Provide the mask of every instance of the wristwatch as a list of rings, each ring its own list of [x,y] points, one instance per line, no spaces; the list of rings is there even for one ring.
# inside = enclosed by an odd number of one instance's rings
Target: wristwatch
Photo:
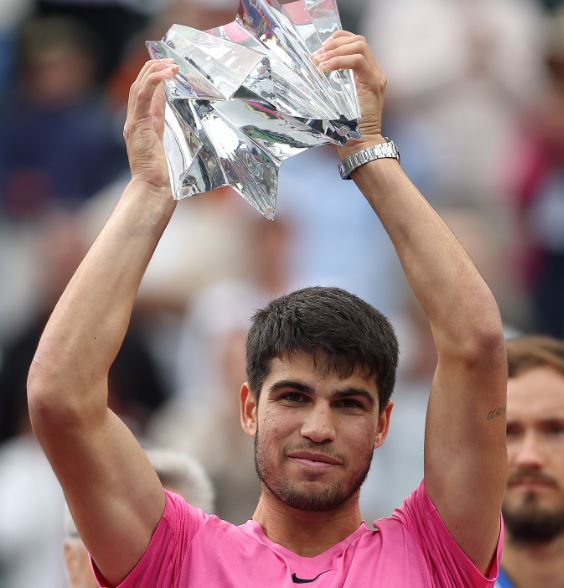
[[[393,141],[385,137],[386,142],[367,148],[344,159],[339,165],[339,172],[343,180],[350,180],[353,171],[371,161],[386,158],[392,158],[400,161],[400,154],[398,149]]]

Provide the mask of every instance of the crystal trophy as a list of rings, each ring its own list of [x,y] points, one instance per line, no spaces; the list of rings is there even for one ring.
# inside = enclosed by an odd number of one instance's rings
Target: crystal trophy
[[[341,26],[336,0],[298,0],[283,4],[277,0],[240,0],[239,10],[234,22],[204,32],[182,25],[173,25],[161,41],[147,41],[147,48],[152,58],[173,58],[179,67],[178,75],[165,82],[166,99],[164,145],[174,199],[178,200],[229,185],[269,220],[275,217],[279,168],[285,160],[308,149],[326,144],[343,145],[350,139],[361,137],[357,131],[360,110],[352,72],[347,70],[325,73],[313,62],[312,55]]]

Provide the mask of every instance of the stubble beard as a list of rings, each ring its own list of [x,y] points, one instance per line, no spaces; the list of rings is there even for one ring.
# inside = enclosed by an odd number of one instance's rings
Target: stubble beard
[[[255,466],[258,477],[270,493],[287,506],[300,510],[314,512],[322,512],[334,510],[349,500],[360,488],[364,482],[369,472],[372,459],[372,452],[370,452],[363,466],[347,486],[341,481],[330,484],[318,492],[300,490],[292,480],[278,476],[271,471],[269,460],[263,459],[268,453],[268,448],[263,446],[258,429],[254,441],[254,448]]]
[[[538,497],[533,492],[525,496],[523,502],[517,506],[510,506],[506,501],[502,510],[505,524],[510,538],[515,544],[526,545],[540,545],[549,543],[556,539],[564,534],[564,506],[550,509],[542,506],[538,503]]]

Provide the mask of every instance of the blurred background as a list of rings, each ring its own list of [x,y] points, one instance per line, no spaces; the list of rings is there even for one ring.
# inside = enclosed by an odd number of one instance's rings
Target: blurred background
[[[244,338],[252,312],[274,296],[305,285],[337,285],[356,293],[387,314],[396,326],[402,350],[391,433],[386,445],[377,454],[363,493],[362,509],[368,523],[399,505],[421,480],[424,415],[435,359],[429,329],[404,280],[393,251],[380,224],[353,185],[337,178],[335,153],[324,147],[286,162],[281,173],[278,220],[267,222],[227,188],[180,203],[143,281],[129,334],[110,376],[111,404],[145,444],[191,452],[204,465],[216,487],[216,513],[238,524],[251,517],[258,494],[250,441],[240,430],[237,410],[239,385],[244,379]],[[0,17],[0,588],[61,588],[66,585],[62,561],[62,493],[30,432],[25,399],[26,374],[43,326],[60,293],[110,213],[129,177],[122,133],[128,89],[146,58],[144,40],[159,39],[173,22],[205,29],[233,20],[237,0],[1,0]],[[366,35],[389,79],[384,132],[399,144],[405,170],[454,230],[497,297],[508,333],[537,332],[564,338],[564,6],[557,0],[343,0],[340,4],[343,27]]]

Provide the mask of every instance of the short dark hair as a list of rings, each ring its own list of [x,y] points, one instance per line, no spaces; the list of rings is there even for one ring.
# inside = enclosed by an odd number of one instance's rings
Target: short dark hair
[[[564,375],[564,341],[559,340],[548,336],[533,335],[529,336],[523,336],[506,342],[508,365],[508,377],[513,378],[518,376],[525,372],[537,367],[549,367]]]
[[[270,369],[271,361],[275,358],[289,358],[294,354],[300,352],[311,355],[316,365],[336,372],[342,377],[349,377],[357,367],[364,371],[367,377],[374,377],[378,388],[380,412],[386,407],[393,391],[399,352],[397,339],[392,326],[386,317],[372,306],[353,294],[339,288],[312,287],[296,291],[276,299],[254,315],[247,339],[247,376],[249,385],[258,401],[261,389]]]

